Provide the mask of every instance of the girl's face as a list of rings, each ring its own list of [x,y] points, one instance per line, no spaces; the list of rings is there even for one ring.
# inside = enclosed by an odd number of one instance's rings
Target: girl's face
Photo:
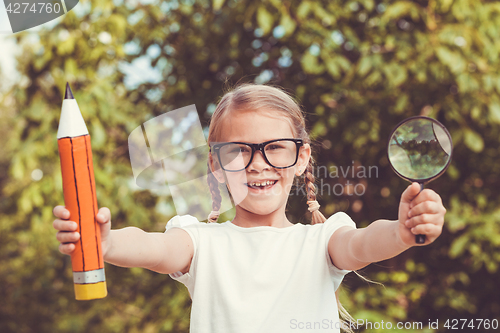
[[[235,172],[222,171],[219,166],[217,156],[210,156],[210,162],[215,176],[219,182],[226,182],[230,191],[237,210],[242,209],[257,215],[268,215],[280,209],[284,212],[291,187],[295,176],[303,173],[309,161],[311,151],[308,143],[300,148],[297,162],[294,166],[284,169],[277,169],[268,164],[260,151],[255,151],[253,159],[246,169]],[[222,122],[220,137],[220,142],[243,142],[256,144],[277,139],[294,138],[290,121],[280,113],[273,110],[262,110],[256,111],[250,110],[238,111],[229,114]],[[270,185],[257,187],[255,183],[266,184],[272,182]]]

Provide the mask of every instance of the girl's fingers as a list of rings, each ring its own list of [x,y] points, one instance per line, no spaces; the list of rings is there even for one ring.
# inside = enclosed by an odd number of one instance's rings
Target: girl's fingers
[[[61,219],[69,219],[70,217],[70,212],[64,206],[58,205],[53,210],[53,215]]]
[[[97,221],[103,224],[109,222],[111,218],[111,214],[109,209],[107,207],[103,207],[101,208],[100,208],[98,213],[96,217]]]
[[[410,203],[415,200],[415,198],[419,196],[420,186],[418,183],[412,183],[412,184],[408,186],[404,192],[402,193],[401,200],[404,203]]]
[[[444,223],[444,219],[443,215],[437,214],[420,214],[422,215],[415,216],[405,221],[405,226],[408,228],[412,228],[421,225],[429,225],[442,226]]]
[[[436,202],[440,204],[442,203],[441,198],[436,192],[430,189],[425,189],[419,193],[411,202],[410,204],[410,208],[412,208],[421,203],[427,201],[431,201]]]
[[[78,225],[76,222],[72,221],[70,221],[57,219],[53,221],[53,228],[59,231],[76,231],[78,227]]]
[[[408,218],[424,214],[437,214],[443,212],[444,212],[444,207],[440,204],[434,201],[425,201],[418,204],[409,210],[408,214]]]
[[[440,226],[432,224],[420,224],[416,226],[411,228],[411,232],[416,235],[422,234],[427,236],[429,237],[431,241],[436,238],[441,234],[442,226]]]
[[[66,232],[60,231],[56,234],[56,238],[59,242],[64,243],[72,243],[78,241],[80,238],[80,234],[77,232]]]
[[[69,255],[74,251],[76,247],[75,246],[73,243],[70,243],[66,244],[60,244],[59,247],[59,251],[64,254]]]

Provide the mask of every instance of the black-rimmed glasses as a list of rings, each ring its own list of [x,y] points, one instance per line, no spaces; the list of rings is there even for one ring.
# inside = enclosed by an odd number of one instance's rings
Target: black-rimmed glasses
[[[303,144],[303,140],[299,139],[286,138],[267,141],[259,144],[255,144],[240,142],[211,143],[211,147],[217,155],[220,164],[223,170],[232,172],[241,171],[247,168],[253,160],[254,154],[257,150],[261,152],[266,163],[275,168],[282,169],[291,167],[295,165],[297,161],[300,148]]]

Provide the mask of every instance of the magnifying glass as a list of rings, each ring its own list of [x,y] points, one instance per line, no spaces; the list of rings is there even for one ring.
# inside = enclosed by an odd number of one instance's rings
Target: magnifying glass
[[[434,119],[422,116],[416,116],[404,120],[395,127],[391,133],[388,145],[387,152],[388,159],[393,170],[402,178],[411,182],[418,182],[421,186],[421,192],[425,184],[441,176],[447,169],[451,161],[452,151],[453,147],[450,133],[441,123]],[[417,244],[421,244],[425,243],[425,235],[416,235],[415,239]]]

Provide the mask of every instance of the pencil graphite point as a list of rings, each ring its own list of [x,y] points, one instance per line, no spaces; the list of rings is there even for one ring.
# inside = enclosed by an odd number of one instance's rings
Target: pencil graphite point
[[[68,82],[67,82],[66,86],[66,90],[64,99],[74,99],[74,97],[72,93],[71,89]]]

